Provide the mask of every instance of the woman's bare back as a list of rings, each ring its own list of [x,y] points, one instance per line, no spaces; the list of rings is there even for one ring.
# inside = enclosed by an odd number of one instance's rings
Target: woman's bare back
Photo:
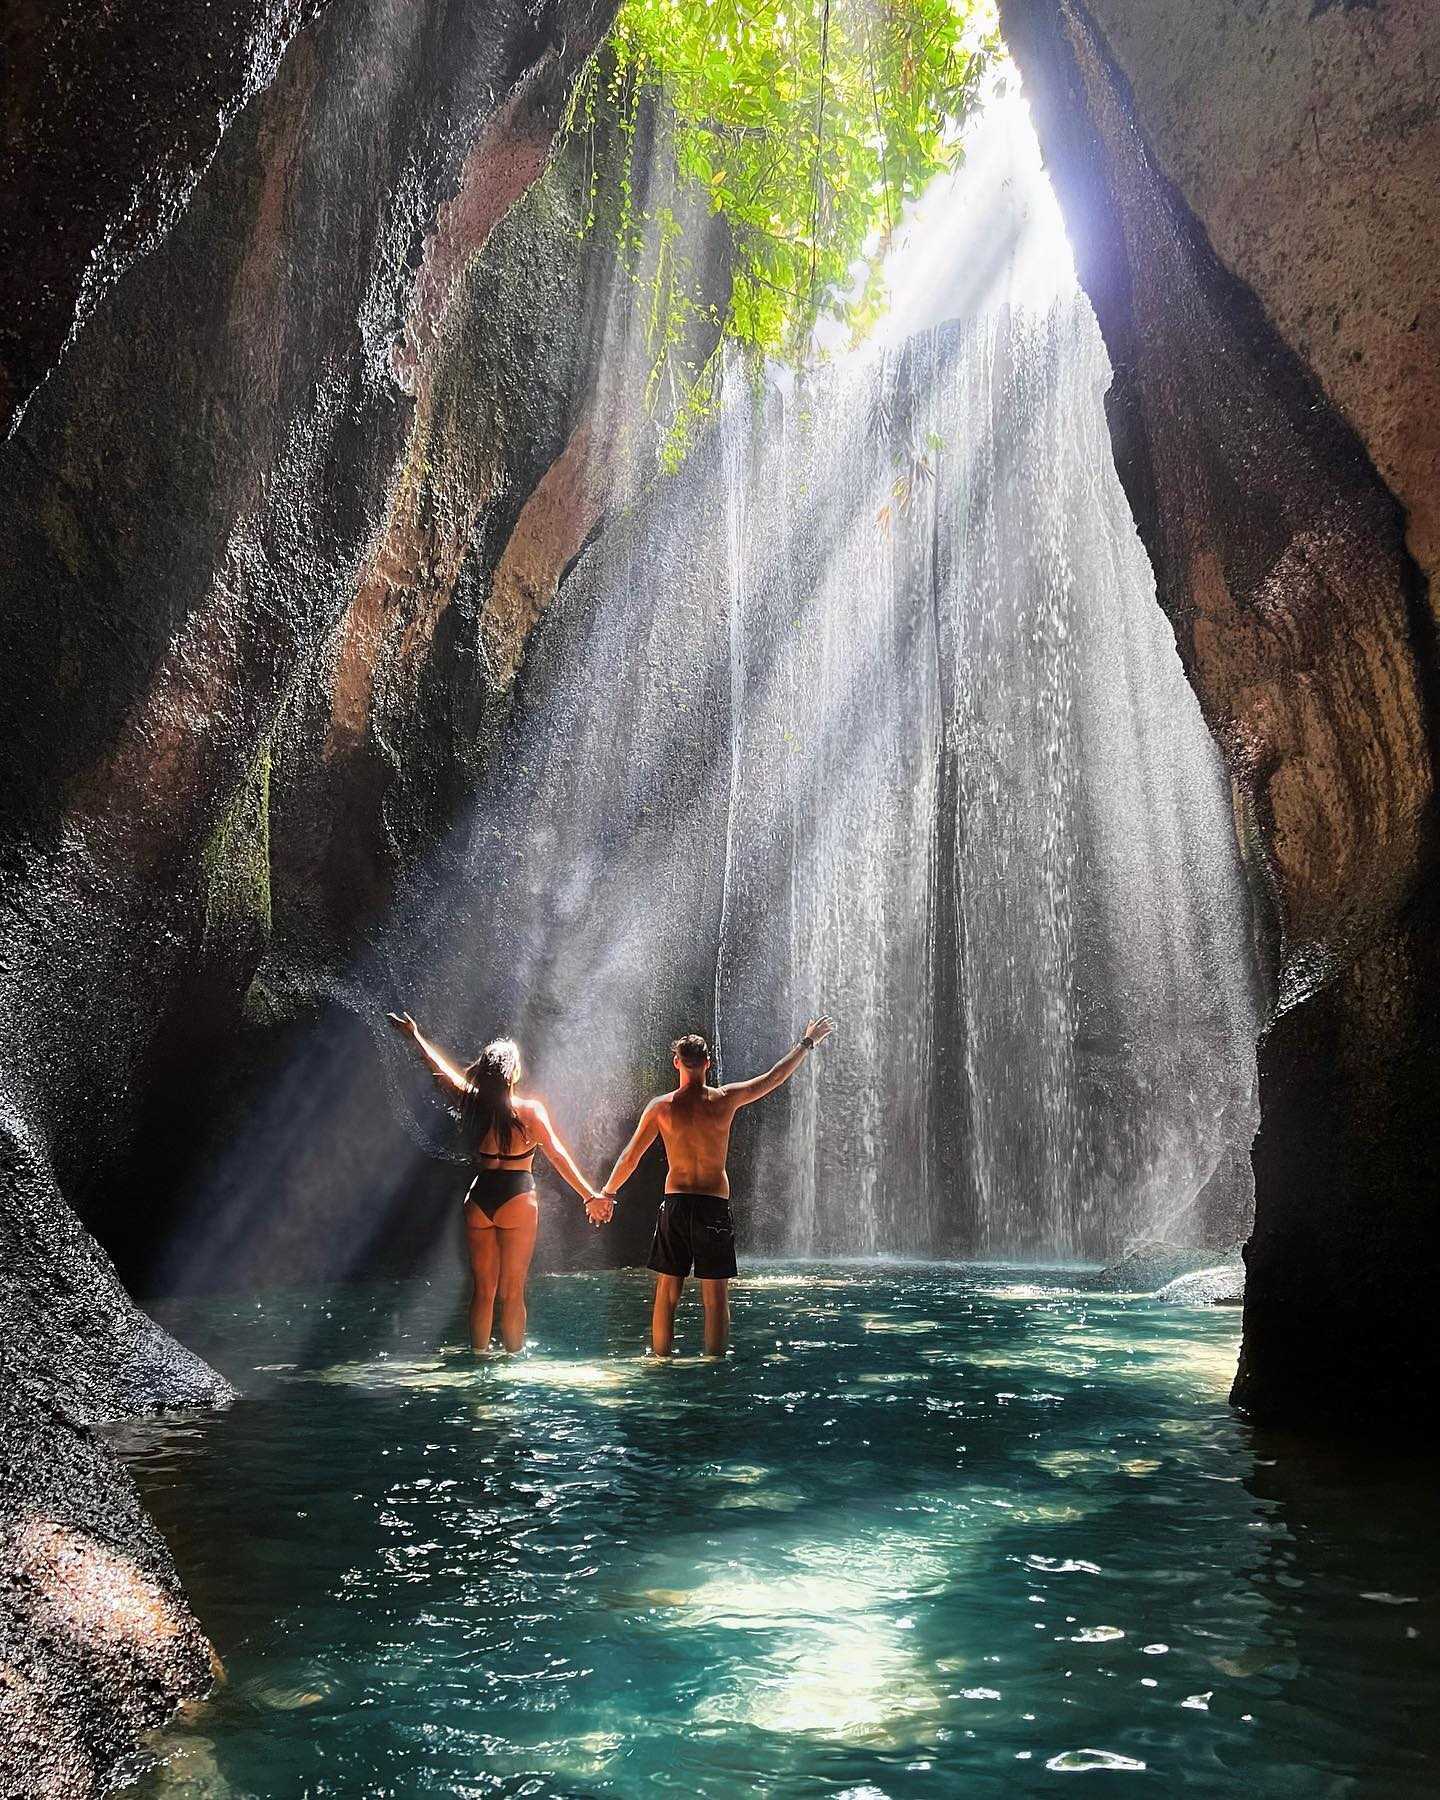
[[[514,1095],[511,1104],[520,1131],[511,1134],[507,1145],[502,1148],[501,1135],[493,1124],[473,1152],[482,1167],[514,1166],[523,1158],[533,1156],[541,1142],[535,1114],[535,1103],[519,1095]]]

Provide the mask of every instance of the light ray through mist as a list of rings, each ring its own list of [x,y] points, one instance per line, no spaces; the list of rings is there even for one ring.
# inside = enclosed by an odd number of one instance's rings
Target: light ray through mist
[[[225,1152],[165,1272],[176,1286],[353,1274],[394,1264],[451,1281],[463,1171],[453,1165],[414,1196],[435,1124],[382,1013],[404,1005],[458,1055],[512,1032],[584,1169],[601,1179],[644,1097],[669,1080],[667,1042],[682,1029],[712,1033],[732,1079],[773,1061],[813,1010],[836,1013],[842,1030],[801,1079],[736,1134],[743,1228],[754,1250],[800,1254],[1109,1254],[1168,1216],[1173,1232],[1204,1232],[1195,1194],[1252,1122],[1254,1008],[1242,892],[1221,768],[1184,680],[1112,465],[1102,406],[1109,373],[1019,96],[995,98],[973,132],[966,163],[913,207],[888,262],[894,305],[870,346],[798,380],[729,378],[719,415],[678,475],[617,508],[533,633],[513,690],[498,705],[474,802],[447,840],[409,872],[370,949],[341,977],[314,979],[332,1003]],[[600,346],[602,404],[614,404],[644,360],[627,287],[592,293],[588,343]],[[550,1254],[603,1256],[640,1238],[591,1239],[546,1202]]]

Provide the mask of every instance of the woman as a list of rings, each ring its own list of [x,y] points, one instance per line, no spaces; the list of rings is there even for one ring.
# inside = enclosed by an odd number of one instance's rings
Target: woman
[[[463,1071],[425,1038],[409,1013],[387,1015],[397,1030],[411,1038],[447,1097],[457,1102],[465,1150],[478,1166],[464,1205],[474,1290],[470,1310],[471,1343],[476,1352],[487,1350],[492,1335],[495,1300],[499,1293],[501,1342],[511,1353],[523,1348],[526,1326],[525,1286],[539,1222],[532,1163],[536,1149],[543,1149],[551,1163],[586,1203],[587,1216],[601,1197],[585,1180],[553,1128],[543,1102],[513,1092],[522,1070],[518,1046],[510,1039],[494,1039]]]

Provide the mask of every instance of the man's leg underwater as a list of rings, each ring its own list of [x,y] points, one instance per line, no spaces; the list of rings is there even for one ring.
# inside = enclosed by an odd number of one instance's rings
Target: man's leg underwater
[[[704,1314],[704,1350],[707,1355],[724,1356],[728,1344],[730,1317],[728,1294],[729,1278],[701,1279],[700,1283]]]
[[[657,1273],[653,1305],[651,1342],[654,1355],[668,1357],[673,1353],[675,1315],[683,1290],[684,1278]]]

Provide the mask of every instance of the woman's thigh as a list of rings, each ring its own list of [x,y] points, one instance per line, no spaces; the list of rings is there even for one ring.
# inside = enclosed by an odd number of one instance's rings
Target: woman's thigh
[[[466,1206],[466,1215],[468,1251],[472,1272],[477,1282],[494,1284],[499,1272],[499,1239],[501,1234],[478,1207]]]
[[[498,1240],[499,1268],[502,1282],[506,1277],[524,1279],[532,1258],[538,1229],[538,1206],[534,1194],[518,1195],[500,1208],[495,1215],[495,1236]]]

